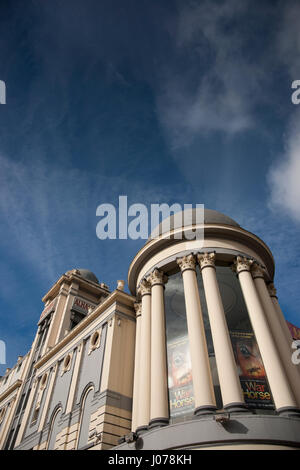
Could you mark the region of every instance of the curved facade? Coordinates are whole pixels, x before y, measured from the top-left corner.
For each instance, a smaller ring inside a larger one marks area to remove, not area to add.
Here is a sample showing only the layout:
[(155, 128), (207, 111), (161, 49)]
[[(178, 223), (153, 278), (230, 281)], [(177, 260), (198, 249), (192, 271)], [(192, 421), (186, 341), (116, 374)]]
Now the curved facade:
[[(60, 278), (43, 298), (45, 306), (38, 323), (38, 329), (31, 349), (0, 381), (0, 448), (11, 449), (190, 449), (254, 449), (258, 448), (291, 449), (300, 447), (300, 371), (292, 360), (292, 338), (278, 302), (274, 285), (274, 260), (267, 245), (255, 235), (245, 230), (229, 217), (206, 209), (202, 226), (193, 217), (189, 228), (171, 220), (167, 231), (162, 225), (155, 239), (149, 239), (133, 260), (129, 268), (128, 283), (131, 294), (124, 293), (124, 281), (117, 281), (117, 288), (112, 292), (89, 271), (80, 269), (69, 271)], [(204, 239), (185, 239), (189, 229), (204, 234)]]
[[(170, 223), (170, 231), (160, 231), (159, 237), (148, 241), (135, 257), (129, 269), (128, 281), (132, 294), (137, 296), (138, 306), (132, 428), (145, 448), (214, 446), (227, 445), (238, 440), (238, 446), (257, 446), (252, 441), (255, 434), (259, 444), (272, 440), (262, 425), (270, 422), (279, 433), (284, 418), (299, 426), (300, 395), (299, 368), (291, 362), (291, 336), (279, 306), (273, 285), (274, 261), (271, 252), (262, 240), (242, 228), (231, 218), (207, 209), (204, 214), (204, 240), (185, 240), (182, 228)], [(237, 423), (242, 423), (250, 432), (239, 432)], [(180, 444), (178, 433), (186, 437)], [(220, 427), (223, 418), (227, 424)], [(201, 229), (193, 224), (193, 230)], [(233, 431), (226, 432), (226, 426)], [(207, 435), (208, 426), (212, 430)]]

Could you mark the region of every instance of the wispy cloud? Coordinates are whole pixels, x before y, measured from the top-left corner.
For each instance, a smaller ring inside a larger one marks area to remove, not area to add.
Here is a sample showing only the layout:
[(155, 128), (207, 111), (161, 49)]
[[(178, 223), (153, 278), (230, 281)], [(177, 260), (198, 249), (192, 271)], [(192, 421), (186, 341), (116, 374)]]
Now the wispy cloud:
[[(221, 131), (232, 136), (254, 126), (253, 111), (260, 97), (259, 91), (266, 77), (264, 70), (258, 60), (254, 62), (244, 55), (249, 37), (246, 30), (239, 25), (246, 20), (249, 3), (231, 0), (223, 3), (207, 1), (201, 2), (187, 2), (180, 6), (178, 21), (174, 36), (176, 51), (176, 61), (166, 64), (161, 79), (161, 89), (157, 99), (158, 114), (172, 148), (175, 149), (188, 146), (196, 135), (213, 131)], [(178, 63), (182, 67), (178, 71)]]
[[(272, 165), (268, 171), (267, 178), (270, 191), (269, 202), (269, 207), (275, 211), (280, 211), (288, 215), (297, 222), (300, 222), (300, 187), (299, 183), (300, 167), (300, 108), (290, 102), (291, 111), (289, 120), (287, 124), (284, 144), (284, 151)], [(287, 74), (290, 78), (290, 84), (295, 80), (300, 78), (300, 32), (299, 28), (300, 16), (300, 7), (299, 2), (287, 2), (283, 10), (282, 21), (277, 39), (278, 57), (281, 62), (285, 66)], [(292, 88), (289, 93), (292, 94)]]
[(289, 215), (298, 222), (300, 222), (300, 186), (299, 182), (300, 170), (300, 109), (294, 112), (288, 126), (288, 132), (285, 144), (285, 151), (282, 155), (269, 170), (268, 177), (268, 181), (270, 188), (270, 197), (269, 204), (271, 208), (276, 211), (281, 210)]

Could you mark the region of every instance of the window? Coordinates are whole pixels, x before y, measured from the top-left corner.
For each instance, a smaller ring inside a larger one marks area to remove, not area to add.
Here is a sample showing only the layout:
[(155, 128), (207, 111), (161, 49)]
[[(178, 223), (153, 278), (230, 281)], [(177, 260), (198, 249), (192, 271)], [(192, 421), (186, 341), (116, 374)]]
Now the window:
[(80, 449), (85, 446), (88, 442), (89, 434), (89, 430), (91, 414), (91, 403), (93, 398), (94, 392), (93, 387), (90, 387), (84, 394), (82, 399), (81, 408), (80, 422), (79, 427), (79, 432), (78, 436), (77, 449)]
[(192, 417), (195, 406), (194, 401), (193, 384), (189, 342), (188, 335), (186, 315), (184, 294), (182, 277), (181, 272), (169, 277), (165, 292), (166, 331), (167, 350), (168, 372), (169, 405), (171, 422), (181, 421)]
[(59, 427), (59, 421), (61, 416), (62, 410), (61, 408), (58, 408), (54, 413), (52, 417), (48, 439), (48, 450), (53, 450), (55, 449), (56, 437), (58, 433)]

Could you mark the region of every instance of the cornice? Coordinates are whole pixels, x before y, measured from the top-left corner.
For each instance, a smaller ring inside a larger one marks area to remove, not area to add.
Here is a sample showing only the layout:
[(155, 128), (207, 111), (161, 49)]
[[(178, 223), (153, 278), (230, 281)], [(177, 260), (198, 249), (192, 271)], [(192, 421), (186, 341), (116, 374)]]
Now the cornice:
[(41, 301), (45, 302), (49, 299), (52, 299), (57, 296), (63, 283), (66, 283), (69, 287), (72, 282), (77, 282), (81, 288), (84, 287), (87, 292), (93, 293), (97, 295), (103, 293), (110, 294), (109, 290), (94, 282), (86, 279), (79, 275), (75, 273), (68, 274), (70, 275), (63, 274), (50, 289), (43, 297)]
[[(274, 277), (274, 259), (271, 251), (264, 241), (262, 240), (256, 235), (240, 227), (218, 224), (208, 224), (204, 226), (204, 237), (206, 239), (212, 237), (234, 241), (242, 243), (246, 245), (251, 249), (257, 252), (263, 259), (271, 279)], [(134, 257), (130, 265), (128, 273), (128, 286), (133, 295), (135, 295), (136, 283), (138, 275), (144, 264), (148, 261), (155, 255), (161, 251), (173, 245), (191, 241), (184, 238), (180, 239), (173, 237), (184, 229), (178, 228), (165, 233), (164, 233), (158, 238), (146, 242), (146, 243)], [(185, 230), (190, 229), (194, 230), (203, 226), (199, 225), (192, 225), (194, 226), (184, 228)]]
[(22, 385), (23, 381), (19, 379), (15, 382), (3, 392), (0, 396), (0, 402), (2, 401), (14, 391)]
[(134, 308), (134, 303), (136, 302), (136, 298), (124, 292), (119, 290), (115, 290), (100, 304), (86, 317), (76, 326), (58, 343), (49, 351), (36, 363), (34, 367), (38, 369), (51, 359), (54, 355), (58, 352), (71, 341), (106, 310), (108, 308), (113, 304), (119, 301), (130, 307)]

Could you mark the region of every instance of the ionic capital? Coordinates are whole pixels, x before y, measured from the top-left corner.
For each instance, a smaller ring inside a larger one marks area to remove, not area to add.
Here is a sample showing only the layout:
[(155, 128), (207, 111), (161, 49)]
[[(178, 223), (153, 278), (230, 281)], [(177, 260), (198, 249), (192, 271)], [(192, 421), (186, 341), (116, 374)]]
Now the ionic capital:
[(197, 254), (198, 263), (199, 263), (201, 269), (203, 269), (206, 267), (211, 267), (215, 268), (215, 262), (216, 254), (213, 252), (209, 253)]
[(142, 297), (145, 295), (151, 295), (151, 285), (146, 279), (142, 279), (138, 287), (138, 294)]
[(167, 283), (168, 277), (161, 271), (156, 268), (155, 268), (147, 278), (147, 280), (150, 284), (152, 288), (155, 285), (165, 285), (163, 284)]
[(246, 271), (250, 272), (252, 266), (254, 262), (254, 260), (246, 258), (246, 257), (237, 256), (232, 267), (233, 271), (234, 271), (238, 274), (239, 274), (244, 271)]
[(196, 259), (194, 255), (190, 254), (191, 255), (184, 256), (181, 258), (179, 258), (176, 260), (181, 270), (181, 272), (184, 272), (186, 270), (196, 270)]
[(264, 275), (265, 271), (264, 267), (260, 265), (256, 262), (254, 262), (252, 266), (251, 271), (253, 279), (260, 278), (264, 279)]
[(267, 286), (267, 288), (269, 292), (270, 297), (274, 297), (277, 298), (277, 291), (273, 283), (269, 283)]

